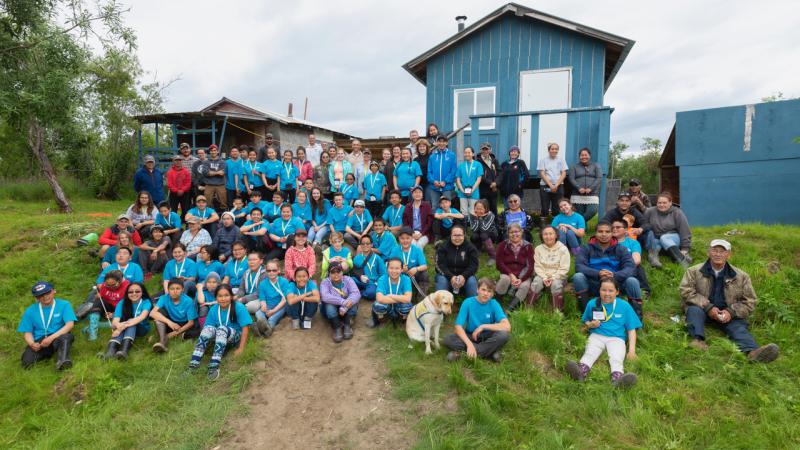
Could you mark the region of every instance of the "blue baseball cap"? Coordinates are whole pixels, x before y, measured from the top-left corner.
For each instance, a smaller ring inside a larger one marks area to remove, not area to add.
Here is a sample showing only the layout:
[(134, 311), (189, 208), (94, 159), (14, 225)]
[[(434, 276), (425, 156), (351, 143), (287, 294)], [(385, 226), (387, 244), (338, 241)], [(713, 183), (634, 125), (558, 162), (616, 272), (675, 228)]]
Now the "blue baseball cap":
[(33, 286), (31, 290), (33, 297), (39, 297), (46, 294), (50, 292), (54, 289), (53, 285), (47, 282), (43, 281), (37, 281)]

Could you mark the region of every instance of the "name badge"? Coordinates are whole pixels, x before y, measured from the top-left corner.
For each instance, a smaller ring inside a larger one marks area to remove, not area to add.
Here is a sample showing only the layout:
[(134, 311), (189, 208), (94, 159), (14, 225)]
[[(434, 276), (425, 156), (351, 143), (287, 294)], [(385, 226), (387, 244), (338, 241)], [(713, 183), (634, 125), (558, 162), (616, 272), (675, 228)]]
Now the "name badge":
[(605, 315), (603, 311), (601, 310), (593, 310), (592, 313), (592, 319), (595, 320), (601, 321), (605, 320)]
[(374, 195), (370, 195), (370, 201), (376, 201), (376, 197)]

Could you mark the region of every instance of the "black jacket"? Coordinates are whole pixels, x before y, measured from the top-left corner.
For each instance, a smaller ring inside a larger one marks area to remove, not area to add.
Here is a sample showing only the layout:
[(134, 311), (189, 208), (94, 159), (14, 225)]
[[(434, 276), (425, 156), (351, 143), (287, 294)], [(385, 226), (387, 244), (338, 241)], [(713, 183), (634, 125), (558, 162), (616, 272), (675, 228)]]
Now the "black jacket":
[(512, 163), (508, 161), (502, 163), (498, 181), (497, 182), (500, 193), (504, 196), (508, 196), (512, 194), (519, 194), (523, 192), (523, 187), (529, 176), (529, 170), (526, 164), (523, 160), (518, 159)]
[(479, 256), (477, 248), (466, 239), (463, 244), (457, 247), (449, 240), (437, 247), (436, 269), (437, 273), (449, 278), (458, 275), (463, 275), (466, 279), (476, 274), (479, 264)]
[(634, 219), (633, 228), (642, 228), (644, 232), (650, 229), (649, 223), (644, 217), (637, 209), (633, 207), (629, 208), (628, 213), (622, 213), (619, 209), (619, 207), (615, 207), (606, 213), (603, 219), (609, 222), (620, 220), (626, 223), (623, 218), (624, 214), (629, 214), (633, 215)]
[(498, 171), (499, 169), (497, 161), (494, 155), (490, 153), (491, 159), (491, 163), (486, 163), (483, 159), (479, 153), (475, 159), (482, 165), (484, 174), (481, 179), (480, 187), (484, 189), (489, 188), (492, 182), (497, 182), (498, 177), (499, 173)]

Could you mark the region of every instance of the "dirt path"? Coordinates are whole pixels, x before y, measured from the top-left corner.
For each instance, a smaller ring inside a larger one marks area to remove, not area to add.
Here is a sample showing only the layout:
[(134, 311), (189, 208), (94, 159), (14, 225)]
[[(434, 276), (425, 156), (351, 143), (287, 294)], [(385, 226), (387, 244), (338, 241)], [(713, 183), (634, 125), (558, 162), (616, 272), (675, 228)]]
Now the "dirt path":
[(356, 322), (354, 339), (338, 344), (332, 343), (330, 325), (317, 314), (311, 330), (292, 330), (290, 318), (283, 319), (272, 337), (264, 343), (269, 347), (269, 360), (260, 363), (265, 370), (250, 386), (245, 394), (251, 407), (250, 414), (230, 425), (234, 431), (218, 448), (259, 448), (360, 449), (364, 448), (403, 449), (411, 447), (416, 441), (412, 422), (404, 412), (401, 403), (391, 397), (391, 388), (384, 375), (385, 368), (376, 357), (370, 342), (374, 333), (363, 324), (368, 315), (370, 303), (365, 302), (361, 306)]

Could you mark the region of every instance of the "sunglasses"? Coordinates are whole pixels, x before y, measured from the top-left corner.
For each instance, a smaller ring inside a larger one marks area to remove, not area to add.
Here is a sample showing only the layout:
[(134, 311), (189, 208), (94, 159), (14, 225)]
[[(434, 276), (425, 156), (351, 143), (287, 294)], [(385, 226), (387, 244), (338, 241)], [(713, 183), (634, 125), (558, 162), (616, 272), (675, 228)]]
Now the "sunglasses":
[(131, 294), (140, 294), (143, 292), (140, 290), (129, 290), (128, 293)]
[(278, 272), (278, 270), (276, 269), (267, 269), (266, 271), (270, 273)]

